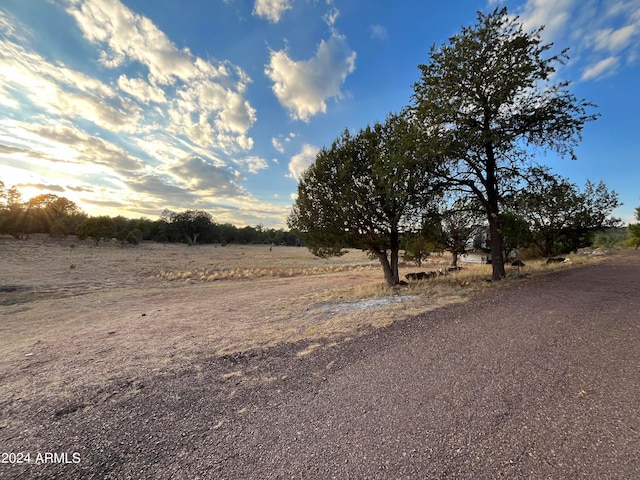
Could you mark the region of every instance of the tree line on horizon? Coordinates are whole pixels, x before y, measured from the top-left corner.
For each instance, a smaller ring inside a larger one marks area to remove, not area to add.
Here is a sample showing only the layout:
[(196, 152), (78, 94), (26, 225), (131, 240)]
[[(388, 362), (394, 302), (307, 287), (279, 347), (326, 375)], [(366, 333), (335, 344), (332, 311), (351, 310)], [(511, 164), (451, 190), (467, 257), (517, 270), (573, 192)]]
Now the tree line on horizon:
[(575, 152), (585, 123), (597, 120), (598, 115), (587, 112), (596, 105), (576, 98), (569, 90), (569, 81), (554, 82), (557, 68), (569, 60), (566, 49), (552, 56), (552, 45), (541, 42), (542, 27), (530, 32), (504, 8), (497, 8), (490, 14), (477, 13), (477, 24), (465, 27), (445, 44), (431, 47), (428, 63), (419, 66), (421, 77), (415, 84), (411, 104), (386, 118), (354, 133), (347, 129), (328, 147), (323, 148), (299, 181), (297, 198), (287, 222), (290, 228), (298, 233), (313, 253), (323, 257), (341, 254), (348, 247), (362, 248), (379, 259), (388, 286), (399, 284), (399, 252), (404, 243), (415, 257), (444, 247), (453, 253), (453, 261), (472, 246), (485, 249), (490, 253), (494, 281), (504, 278), (507, 253), (532, 244), (542, 256), (568, 252), (593, 243), (596, 232), (620, 226), (620, 221), (609, 216), (620, 204), (617, 193), (600, 183), (587, 182), (583, 191), (568, 180), (552, 173), (549, 167), (536, 163), (535, 151), (552, 151), (575, 160)]
[(63, 238), (73, 234), (80, 239), (92, 238), (98, 245), (101, 241), (114, 239), (131, 244), (137, 244), (143, 241), (186, 243), (192, 245), (203, 243), (218, 243), (224, 245), (229, 243), (248, 244), (300, 245), (300, 241), (296, 235), (282, 229), (265, 228), (263, 225), (239, 227), (228, 223), (216, 223), (208, 212), (192, 210), (177, 212), (164, 210), (156, 221), (146, 218), (133, 219), (122, 216), (90, 216), (83, 212), (72, 200), (52, 194), (40, 194), (24, 202), (17, 188), (13, 187), (6, 188), (0, 179), (0, 233), (11, 235), (18, 239), (25, 239), (32, 234), (47, 234), (55, 238)]

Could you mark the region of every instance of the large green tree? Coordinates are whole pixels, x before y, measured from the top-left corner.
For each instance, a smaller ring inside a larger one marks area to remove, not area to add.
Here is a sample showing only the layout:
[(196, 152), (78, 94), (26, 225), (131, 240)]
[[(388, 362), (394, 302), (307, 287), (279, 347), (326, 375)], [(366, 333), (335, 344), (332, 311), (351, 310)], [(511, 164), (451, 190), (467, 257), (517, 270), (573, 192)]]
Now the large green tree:
[(417, 211), (428, 203), (424, 197), (429, 195), (427, 185), (429, 177), (427, 169), (428, 163), (423, 156), (423, 142), (412, 121), (403, 115), (390, 115), (384, 123), (377, 123), (353, 135), (347, 130), (328, 148), (321, 150), (316, 159), (299, 181), (298, 196), (288, 220), (289, 227), (299, 232), (307, 246), (316, 256), (340, 255), (346, 247), (360, 248), (368, 251), (379, 260), (383, 269), (386, 282), (390, 287), (399, 283), (398, 262), (401, 235), (414, 229)]
[(202, 211), (188, 210), (178, 213), (165, 210), (162, 215), (162, 219), (169, 238), (175, 241), (185, 241), (190, 245), (195, 245), (202, 236), (208, 242), (215, 226), (212, 217), (208, 212)]
[(569, 90), (569, 81), (555, 81), (556, 68), (568, 59), (565, 51), (556, 55), (550, 54), (551, 45), (543, 43), (540, 35), (543, 27), (527, 33), (519, 21), (502, 8), (488, 14), (478, 13), (476, 24), (462, 29), (461, 33), (452, 37), (446, 45), (431, 47), (429, 63), (420, 66), (421, 78), (414, 86), (413, 109), (426, 135), (439, 140), (438, 153), (443, 160), (440, 176), (452, 188), (471, 194), (481, 203), (489, 224), (494, 279), (504, 278), (503, 237), (500, 220), (503, 194), (516, 186), (523, 170), (530, 160), (529, 146), (541, 147), (575, 159), (574, 148), (580, 139), (584, 124), (597, 116), (586, 113), (591, 103), (576, 98)]
[(64, 197), (61, 197), (54, 194), (42, 194), (31, 198), (25, 203), (26, 215), (29, 220), (29, 229), (28, 233), (48, 233), (56, 235), (65, 235), (74, 233), (77, 226), (87, 219), (87, 215), (72, 201)]

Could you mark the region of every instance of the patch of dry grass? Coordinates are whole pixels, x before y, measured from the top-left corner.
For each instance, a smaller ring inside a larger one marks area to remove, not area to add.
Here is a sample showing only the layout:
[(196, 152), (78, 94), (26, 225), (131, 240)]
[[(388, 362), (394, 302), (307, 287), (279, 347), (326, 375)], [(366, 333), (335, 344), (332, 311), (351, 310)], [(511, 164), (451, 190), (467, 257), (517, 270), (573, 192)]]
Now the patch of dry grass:
[(204, 282), (223, 280), (251, 279), (265, 277), (291, 277), (315, 275), (351, 271), (363, 271), (375, 269), (376, 265), (357, 264), (352, 265), (343, 265), (323, 266), (307, 268), (284, 268), (280, 267), (258, 268), (239, 268), (205, 269), (197, 268), (193, 270), (180, 271), (162, 270), (156, 275), (160, 278), (171, 281), (190, 280)]
[[(155, 271), (154, 277), (170, 281), (186, 281), (209, 282), (223, 280), (255, 279), (265, 277), (283, 278), (353, 271), (365, 271), (378, 268), (377, 262), (369, 258), (361, 251), (348, 248), (343, 256), (326, 259), (315, 257), (306, 248), (296, 247), (276, 247), (271, 250), (266, 245), (249, 245), (243, 246), (233, 245), (222, 247), (214, 245), (204, 245), (187, 248), (185, 246), (179, 256), (184, 257), (182, 262), (171, 261), (165, 266)], [(172, 251), (167, 258), (173, 260), (172, 256), (178, 256)]]

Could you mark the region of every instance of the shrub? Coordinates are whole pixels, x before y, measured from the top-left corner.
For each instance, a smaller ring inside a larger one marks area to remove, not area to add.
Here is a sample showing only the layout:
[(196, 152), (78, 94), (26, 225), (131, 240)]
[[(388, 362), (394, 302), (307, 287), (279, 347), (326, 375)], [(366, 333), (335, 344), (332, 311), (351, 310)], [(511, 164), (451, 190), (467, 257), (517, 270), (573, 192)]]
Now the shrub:
[(50, 229), (50, 237), (57, 238), (66, 238), (68, 234), (64, 224), (60, 221), (58, 220), (53, 223)]
[(129, 232), (126, 237), (126, 242), (133, 245), (138, 245), (140, 242), (141, 232), (138, 230), (134, 230), (130, 232)]

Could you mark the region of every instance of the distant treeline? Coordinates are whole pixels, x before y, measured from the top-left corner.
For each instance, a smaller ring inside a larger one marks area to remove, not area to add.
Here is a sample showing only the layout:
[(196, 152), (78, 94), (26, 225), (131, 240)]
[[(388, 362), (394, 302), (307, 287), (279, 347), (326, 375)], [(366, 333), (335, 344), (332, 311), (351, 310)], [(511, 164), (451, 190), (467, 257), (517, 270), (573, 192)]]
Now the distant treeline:
[(83, 212), (72, 200), (52, 194), (39, 195), (23, 202), (19, 192), (15, 187), (4, 189), (4, 183), (0, 180), (0, 233), (11, 235), (18, 239), (26, 239), (31, 234), (48, 234), (53, 237), (63, 238), (73, 234), (82, 239), (92, 239), (97, 243), (114, 238), (121, 241), (136, 244), (142, 241), (177, 242), (192, 244), (201, 243), (214, 243), (267, 244), (295, 246), (301, 244), (296, 234), (280, 229), (268, 229), (260, 225), (240, 227), (227, 223), (221, 224), (215, 222), (208, 212), (189, 210), (182, 212), (163, 211), (157, 220), (145, 218), (132, 219), (121, 216), (90, 216)]

